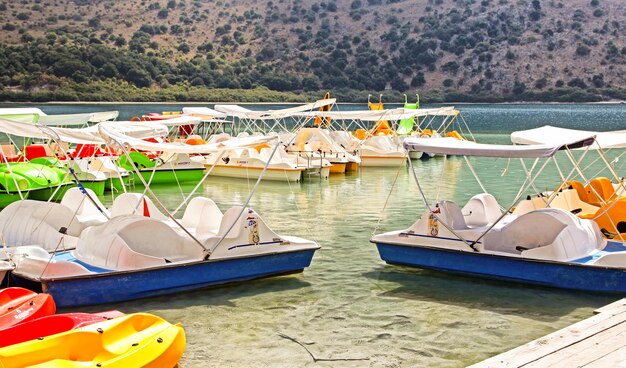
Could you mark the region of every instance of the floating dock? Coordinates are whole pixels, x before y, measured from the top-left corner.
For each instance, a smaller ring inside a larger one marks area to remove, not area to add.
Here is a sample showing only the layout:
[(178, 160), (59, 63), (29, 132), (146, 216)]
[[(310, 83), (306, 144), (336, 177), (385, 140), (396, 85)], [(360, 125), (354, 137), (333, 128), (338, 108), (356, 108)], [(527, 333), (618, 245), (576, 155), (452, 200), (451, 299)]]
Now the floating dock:
[(518, 367), (532, 368), (549, 367), (626, 367), (626, 297), (594, 311), (594, 316), (506, 352), (471, 366), (471, 368)]

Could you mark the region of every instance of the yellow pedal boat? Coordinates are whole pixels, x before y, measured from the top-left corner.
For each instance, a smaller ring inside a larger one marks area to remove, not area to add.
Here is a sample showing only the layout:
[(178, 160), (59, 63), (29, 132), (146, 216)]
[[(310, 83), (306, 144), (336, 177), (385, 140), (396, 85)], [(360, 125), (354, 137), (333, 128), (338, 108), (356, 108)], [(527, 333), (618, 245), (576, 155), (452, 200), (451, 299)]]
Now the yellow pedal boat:
[(0, 368), (44, 367), (65, 368), (94, 367), (127, 368), (133, 367), (170, 368), (175, 366), (183, 354), (186, 345), (184, 330), (179, 324), (173, 325), (159, 317), (150, 314), (138, 313), (123, 316), (74, 330), (6, 347), (0, 349)]

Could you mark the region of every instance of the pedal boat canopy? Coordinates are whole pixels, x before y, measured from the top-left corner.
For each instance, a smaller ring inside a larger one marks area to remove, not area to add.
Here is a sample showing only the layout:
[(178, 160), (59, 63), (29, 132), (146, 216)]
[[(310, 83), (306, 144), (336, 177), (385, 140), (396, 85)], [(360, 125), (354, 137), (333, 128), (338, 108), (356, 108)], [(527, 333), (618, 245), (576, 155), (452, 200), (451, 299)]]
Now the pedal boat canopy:
[(626, 148), (626, 130), (602, 132), (589, 131), (563, 128), (547, 125), (542, 127), (521, 131), (516, 131), (511, 134), (511, 141), (515, 144), (529, 145), (544, 144), (551, 144), (554, 142), (561, 142), (565, 140), (579, 140), (591, 136), (595, 136), (595, 142), (590, 149)]
[(509, 158), (546, 158), (554, 156), (559, 150), (574, 149), (586, 147), (592, 145), (595, 140), (595, 136), (588, 136), (581, 139), (553, 144), (527, 145), (522, 146), (512, 145), (484, 144), (448, 137), (436, 139), (420, 138), (407, 138), (404, 142), (404, 148), (410, 151), (419, 151), (439, 154), (469, 156)]

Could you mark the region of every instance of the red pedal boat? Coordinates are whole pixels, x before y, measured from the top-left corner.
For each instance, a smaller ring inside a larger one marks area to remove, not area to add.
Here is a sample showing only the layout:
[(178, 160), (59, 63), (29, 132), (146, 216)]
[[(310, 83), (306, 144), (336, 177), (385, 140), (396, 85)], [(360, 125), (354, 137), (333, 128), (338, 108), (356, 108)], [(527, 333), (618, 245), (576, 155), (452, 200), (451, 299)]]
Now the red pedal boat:
[(54, 314), (56, 310), (56, 306), (51, 295), (42, 293), (38, 294), (29, 290), (17, 287), (11, 287), (0, 290), (0, 329), (4, 329), (26, 321), (49, 315)]
[(69, 313), (44, 316), (40, 318), (28, 321), (0, 330), (0, 348), (27, 341), (48, 336), (86, 326), (95, 323), (125, 315), (117, 310), (99, 313)]

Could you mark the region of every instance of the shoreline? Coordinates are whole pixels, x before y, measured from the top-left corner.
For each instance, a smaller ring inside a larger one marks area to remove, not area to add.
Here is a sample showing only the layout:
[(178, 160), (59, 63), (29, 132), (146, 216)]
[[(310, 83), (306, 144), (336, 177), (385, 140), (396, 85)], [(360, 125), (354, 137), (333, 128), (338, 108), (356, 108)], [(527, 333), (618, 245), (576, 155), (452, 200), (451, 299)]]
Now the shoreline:
[[(5, 105), (135, 105), (139, 104), (146, 105), (181, 105), (185, 104), (192, 105), (206, 105), (225, 104), (248, 105), (302, 105), (306, 102), (248, 102), (226, 101), (219, 101), (187, 102), (183, 101), (177, 102), (166, 101), (162, 102), (122, 101), (117, 102), (107, 101), (96, 102), (92, 101), (58, 101), (36, 102), (16, 102), (2, 101), (0, 106)], [(626, 104), (626, 100), (614, 100), (610, 101), (584, 102), (540, 102), (526, 101), (504, 102), (470, 102), (422, 103), (425, 105), (524, 105), (622, 105)], [(363, 105), (368, 102), (338, 102), (337, 105)], [(385, 105), (403, 105), (403, 102), (386, 102)]]

